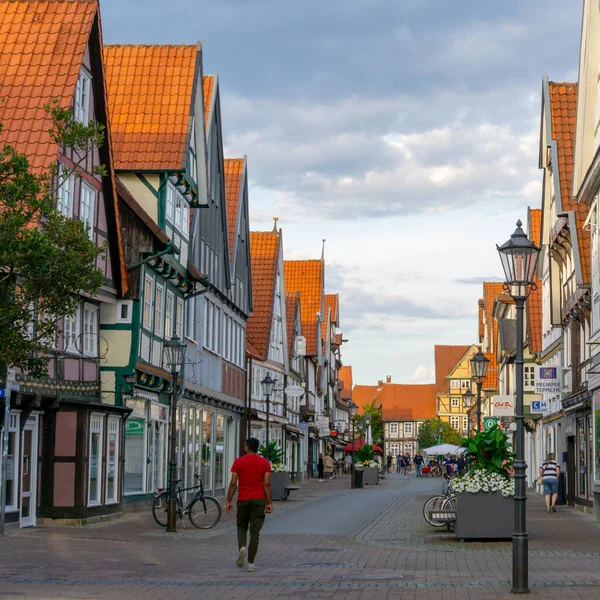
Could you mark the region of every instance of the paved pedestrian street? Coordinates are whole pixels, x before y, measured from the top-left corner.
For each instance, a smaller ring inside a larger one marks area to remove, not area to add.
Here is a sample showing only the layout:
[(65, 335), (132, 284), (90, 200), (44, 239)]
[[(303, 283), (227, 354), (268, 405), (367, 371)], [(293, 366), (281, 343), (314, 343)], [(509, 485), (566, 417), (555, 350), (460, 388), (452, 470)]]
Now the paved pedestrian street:
[[(147, 513), (129, 514), (120, 520), (80, 528), (48, 527), (21, 530), (8, 528), (7, 535), (0, 539), (0, 598), (69, 598), (144, 599), (230, 598), (240, 600), (254, 598), (299, 600), (305, 598), (377, 600), (400, 598), (478, 599), (510, 597), (511, 542), (459, 543), (452, 533), (428, 527), (421, 514), (424, 501), (441, 487), (440, 479), (402, 479), (394, 473), (378, 485), (350, 491), (348, 477), (328, 483), (309, 482), (287, 502), (277, 503), (263, 530), (255, 574), (236, 568), (234, 517), (226, 515), (216, 528), (205, 533), (189, 526), (173, 535), (158, 528)], [(600, 533), (597, 522), (573, 509), (561, 508), (557, 514), (547, 515), (539, 497), (529, 499), (530, 570), (531, 596), (549, 598), (600, 598)]]

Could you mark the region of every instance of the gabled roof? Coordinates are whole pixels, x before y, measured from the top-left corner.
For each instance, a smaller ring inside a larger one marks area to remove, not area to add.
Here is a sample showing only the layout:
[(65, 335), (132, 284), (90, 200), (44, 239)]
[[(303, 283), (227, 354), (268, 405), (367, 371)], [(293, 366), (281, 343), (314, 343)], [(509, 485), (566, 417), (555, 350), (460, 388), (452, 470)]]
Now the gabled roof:
[(33, 170), (39, 173), (46, 170), (57, 159), (59, 147), (53, 142), (49, 133), (52, 123), (43, 107), (54, 99), (58, 100), (61, 107), (70, 107), (76, 84), (98, 7), (97, 2), (52, 2), (32, 0), (21, 2), (1, 0), (0, 5), (0, 121), (4, 128), (0, 138), (1, 144), (8, 143), (27, 156)]
[(353, 381), (352, 366), (342, 366), (338, 373), (338, 378), (342, 383), (342, 387), (340, 395), (342, 399), (347, 400), (352, 400), (352, 389)]
[(385, 383), (381, 394), (382, 408), (382, 417), (384, 421), (425, 420), (435, 418), (437, 413), (436, 385), (432, 384), (406, 385)]
[(300, 260), (296, 261), (284, 261), (284, 267), (285, 287), (286, 291), (300, 291), (300, 297), (302, 316), (302, 326), (303, 334), (306, 339), (308, 357), (317, 355), (317, 313), (323, 311), (324, 277), (324, 264), (322, 260)]
[(205, 117), (205, 123), (208, 128), (209, 119), (213, 102), (213, 95), (216, 90), (215, 84), (215, 76), (211, 75), (204, 75), (203, 82), (204, 111)]
[(448, 391), (447, 380), (448, 375), (452, 372), (465, 355), (471, 346), (459, 345), (434, 345), (435, 375), (436, 380), (435, 385), (436, 393), (443, 394)]
[(589, 206), (585, 203), (579, 203), (573, 197), (573, 167), (577, 106), (578, 84), (565, 82), (559, 83), (549, 82), (549, 96), (552, 138), (556, 143), (558, 165), (553, 165), (558, 170), (562, 211), (573, 211), (575, 218), (576, 236), (571, 235), (574, 252), (579, 252), (583, 284), (589, 283), (591, 265), (590, 260), (590, 236), (584, 234), (583, 227), (589, 212)]
[(503, 282), (483, 282), (484, 317), (487, 327), (489, 346), (481, 348), (483, 352), (490, 361), (487, 374), (483, 384), (483, 389), (498, 389), (498, 367), (496, 353), (496, 347), (498, 336), (498, 323), (493, 313), (494, 303), (497, 296), (503, 293)]
[(234, 247), (238, 225), (238, 220), (240, 204), (243, 196), (243, 185), (246, 161), (244, 157), (240, 159), (224, 159), (224, 171), (226, 191), (227, 219), (230, 260), (233, 261), (234, 251)]
[(355, 385), (352, 390), (352, 400), (358, 407), (358, 411), (359, 413), (368, 405), (375, 401), (375, 406), (381, 406), (380, 394), (382, 388), (377, 386)]
[[(540, 353), (542, 350), (542, 281), (537, 277), (535, 282), (537, 287), (531, 291), (527, 304), (527, 322), (530, 351), (534, 353)], [(528, 233), (531, 240), (539, 247), (541, 242), (541, 231), (542, 209), (529, 209), (528, 220)]]
[[(339, 316), (339, 294), (326, 294), (324, 297), (325, 311), (323, 316), (322, 331), (322, 339), (324, 343), (326, 341), (327, 317), (330, 308), (331, 310), (331, 321), (335, 326), (339, 326), (338, 320)], [(331, 342), (334, 342), (333, 338)]]
[(288, 344), (288, 349), (290, 357), (292, 357), (294, 345), (294, 333), (297, 314), (299, 313), (300, 295), (298, 292), (286, 292), (285, 295), (286, 317), (287, 336)]
[(201, 49), (199, 45), (107, 45), (104, 51), (106, 67), (110, 117), (112, 126), (116, 170), (181, 170), (185, 168), (191, 131), (195, 85), (201, 54)]
[(250, 248), (254, 310), (247, 323), (247, 338), (256, 351), (255, 357), (262, 360), (267, 360), (273, 308), (274, 291), (280, 244), (280, 233), (270, 232), (250, 232)]

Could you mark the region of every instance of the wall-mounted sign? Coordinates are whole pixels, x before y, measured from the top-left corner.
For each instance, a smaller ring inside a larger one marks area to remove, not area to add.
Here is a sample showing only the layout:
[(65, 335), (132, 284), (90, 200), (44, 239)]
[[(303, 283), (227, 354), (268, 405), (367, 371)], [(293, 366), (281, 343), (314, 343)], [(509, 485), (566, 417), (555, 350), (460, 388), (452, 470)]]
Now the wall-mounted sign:
[(298, 385), (288, 385), (284, 391), (286, 395), (291, 398), (301, 398), (305, 392), (304, 388)]
[(315, 416), (315, 424), (318, 430), (320, 437), (327, 437), (330, 432), (329, 422), (329, 418), (325, 416)]
[(546, 401), (537, 400), (539, 401), (531, 401), (531, 412), (534, 413), (540, 413), (545, 414), (549, 412), (549, 403)]
[(484, 417), (483, 419), (483, 423), (484, 431), (488, 431), (492, 429), (494, 426), (498, 425), (498, 418), (496, 417)]
[(125, 436), (138, 435), (144, 435), (145, 422), (143, 420), (135, 419), (130, 419), (125, 422)]
[(492, 410), (493, 416), (500, 417), (505, 417), (514, 416), (515, 412), (515, 397), (512, 395), (498, 395), (493, 397), (492, 402)]
[(562, 385), (560, 375), (560, 370), (556, 367), (545, 367), (535, 366), (535, 379), (534, 377), (535, 386), (534, 392), (537, 394), (547, 393), (548, 394), (560, 394)]

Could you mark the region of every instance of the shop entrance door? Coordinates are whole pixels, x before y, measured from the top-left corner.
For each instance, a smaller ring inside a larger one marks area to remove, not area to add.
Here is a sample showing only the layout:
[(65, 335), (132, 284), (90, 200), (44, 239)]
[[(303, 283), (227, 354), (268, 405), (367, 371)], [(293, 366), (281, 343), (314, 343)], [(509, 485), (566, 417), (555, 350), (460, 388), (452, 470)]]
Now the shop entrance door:
[(37, 415), (28, 418), (23, 431), (21, 450), (21, 486), (20, 519), (20, 527), (31, 527), (36, 525), (36, 498), (38, 457), (37, 446), (37, 437), (38, 419)]
[(574, 502), (576, 490), (576, 475), (575, 452), (575, 437), (570, 435), (567, 439), (567, 502), (569, 506), (574, 506)]

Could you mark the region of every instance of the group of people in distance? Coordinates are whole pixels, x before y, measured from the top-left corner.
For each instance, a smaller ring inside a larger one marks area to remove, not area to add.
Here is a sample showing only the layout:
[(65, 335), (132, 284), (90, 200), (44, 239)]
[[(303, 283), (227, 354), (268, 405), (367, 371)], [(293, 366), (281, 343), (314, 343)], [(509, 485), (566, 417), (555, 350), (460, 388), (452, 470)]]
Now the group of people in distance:
[(442, 457), (425, 459), (418, 451), (411, 459), (410, 453), (399, 454), (395, 457), (388, 453), (386, 459), (386, 472), (391, 473), (395, 467), (397, 473), (401, 474), (407, 479), (414, 464), (416, 477), (431, 476), (441, 476), (444, 471), (449, 475), (461, 475), (465, 469), (465, 461), (462, 456), (454, 457), (448, 453), (443, 459)]

